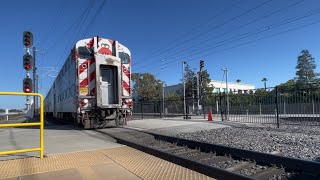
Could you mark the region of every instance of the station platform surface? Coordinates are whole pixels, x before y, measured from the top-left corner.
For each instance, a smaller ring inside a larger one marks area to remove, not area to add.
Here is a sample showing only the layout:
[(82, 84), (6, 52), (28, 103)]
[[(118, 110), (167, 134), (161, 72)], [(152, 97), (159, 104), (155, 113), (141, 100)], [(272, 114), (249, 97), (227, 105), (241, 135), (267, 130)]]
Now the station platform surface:
[[(77, 127), (71, 125), (57, 124), (53, 121), (45, 120), (44, 141), (44, 151), (45, 155), (49, 155), (61, 153), (65, 153), (77, 151), (81, 151), (104, 148), (119, 147), (123, 145), (117, 143), (116, 140), (106, 135), (102, 135), (98, 133), (91, 130), (84, 130)], [(40, 132), (39, 128), (34, 128), (22, 127), (20, 128), (4, 128), (0, 129), (0, 151), (6, 151), (24, 149), (40, 147), (40, 138), (39, 134)], [(38, 156), (40, 152), (30, 152), (28, 153), (22, 153), (10, 155), (6, 155), (0, 156), (0, 160), (5, 160)]]
[(20, 159), (0, 161), (0, 179), (5, 180), (38, 180), (42, 179), (51, 180), (76, 180), (80, 179), (89, 180), (118, 179), (116, 180), (129, 179), (155, 179), (182, 179), (180, 180), (195, 179), (204, 180), (212, 178), (183, 167), (142, 152), (123, 145), (122, 147), (117, 147), (83, 151), (59, 154), (54, 154), (42, 159), (34, 158), (36, 157)]
[(126, 127), (140, 130), (149, 131), (166, 135), (173, 136), (178, 135), (176, 134), (191, 132), (195, 132), (203, 130), (207, 130), (221, 128), (229, 127), (228, 125), (222, 124), (217, 123), (222, 121), (208, 121), (205, 119), (181, 119), (183, 118), (177, 119), (169, 119), (163, 118), (165, 119), (150, 119), (134, 120), (128, 121)]

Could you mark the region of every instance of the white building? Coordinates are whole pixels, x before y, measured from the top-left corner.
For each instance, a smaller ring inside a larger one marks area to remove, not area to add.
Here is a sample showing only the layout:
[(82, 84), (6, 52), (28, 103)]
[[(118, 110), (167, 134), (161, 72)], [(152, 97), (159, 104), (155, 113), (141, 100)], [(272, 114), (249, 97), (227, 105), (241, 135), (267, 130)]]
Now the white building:
[[(231, 92), (235, 94), (247, 94), (255, 91), (255, 85), (251, 84), (244, 84), (236, 82), (228, 82), (228, 86), (229, 92)], [(226, 88), (226, 83), (225, 81), (221, 81), (211, 80), (210, 85), (214, 87), (213, 93), (225, 92)]]

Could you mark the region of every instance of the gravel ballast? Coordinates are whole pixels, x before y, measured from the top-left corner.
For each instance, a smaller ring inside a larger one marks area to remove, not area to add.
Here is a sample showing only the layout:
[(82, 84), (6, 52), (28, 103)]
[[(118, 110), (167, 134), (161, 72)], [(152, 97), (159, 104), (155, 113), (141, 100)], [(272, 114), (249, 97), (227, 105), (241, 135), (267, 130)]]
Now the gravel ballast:
[(182, 133), (178, 135), (178, 137), (197, 141), (223, 145), (267, 153), (278, 152), (284, 155), (284, 156), (310, 160), (320, 160), (320, 128), (316, 126), (301, 126), (283, 125), (278, 128), (274, 125), (252, 125), (246, 125), (217, 129), (200, 131), (193, 133)]

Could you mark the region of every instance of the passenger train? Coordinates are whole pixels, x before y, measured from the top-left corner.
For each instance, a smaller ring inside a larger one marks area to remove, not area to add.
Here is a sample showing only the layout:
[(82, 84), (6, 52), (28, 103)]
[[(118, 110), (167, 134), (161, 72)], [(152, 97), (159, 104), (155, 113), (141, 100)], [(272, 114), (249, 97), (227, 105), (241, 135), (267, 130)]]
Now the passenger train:
[(59, 119), (66, 120), (71, 119), (81, 125), (86, 129), (97, 128), (103, 127), (110, 121), (114, 121), (118, 125), (122, 125), (132, 114), (131, 70), (131, 54), (128, 48), (116, 41), (97, 37), (85, 39), (79, 41), (75, 44), (47, 94), (45, 100), (45, 112), (46, 116), (51, 116)]

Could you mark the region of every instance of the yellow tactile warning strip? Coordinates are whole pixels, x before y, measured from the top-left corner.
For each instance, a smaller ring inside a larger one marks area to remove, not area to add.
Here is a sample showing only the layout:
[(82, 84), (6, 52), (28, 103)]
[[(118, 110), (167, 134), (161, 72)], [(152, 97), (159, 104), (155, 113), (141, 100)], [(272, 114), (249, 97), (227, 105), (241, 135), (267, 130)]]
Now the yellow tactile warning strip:
[(112, 162), (112, 160), (104, 156), (97, 150), (95, 151), (85, 151), (72, 153), (64, 154), (51, 155), (46, 158), (41, 159), (37, 158), (29, 158), (12, 160), (4, 161), (0, 161), (0, 178), (14, 177), (18, 176), (38, 173), (59, 170), (73, 168), (94, 165), (103, 163)]
[[(0, 179), (5, 178), (15, 177), (52, 171), (74, 168), (78, 168), (92, 166), (94, 165), (115, 162), (121, 166), (142, 179), (179, 179), (183, 180), (190, 179), (212, 179), (212, 178), (180, 166), (142, 152), (125, 146), (126, 147), (122, 147), (103, 149), (62, 154), (51, 155), (44, 159), (34, 158), (18, 159), (16, 160), (0, 161)], [(91, 174), (92, 172), (85, 172)]]
[(169, 180), (185, 180), (190, 179), (203, 180), (212, 179), (212, 178), (183, 167), (161, 159), (153, 156), (131, 148), (129, 147), (121, 147), (121, 151), (119, 151), (119, 148), (115, 148), (106, 150), (101, 150), (101, 152), (113, 160), (117, 163), (133, 173), (139, 177), (143, 179)]

